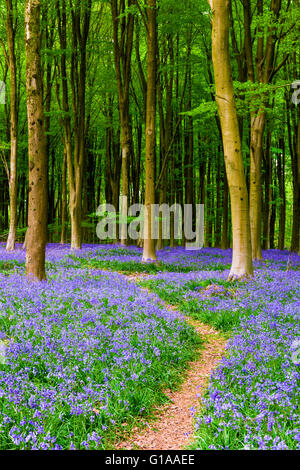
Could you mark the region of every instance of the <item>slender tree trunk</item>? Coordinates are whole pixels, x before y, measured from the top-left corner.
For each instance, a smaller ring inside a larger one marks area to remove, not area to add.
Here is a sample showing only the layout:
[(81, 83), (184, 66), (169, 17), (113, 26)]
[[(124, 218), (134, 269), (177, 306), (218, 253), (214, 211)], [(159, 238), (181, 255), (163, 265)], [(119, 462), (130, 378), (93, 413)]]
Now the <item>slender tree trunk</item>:
[[(274, 249), (275, 247), (275, 234), (276, 214), (276, 203), (273, 203), (272, 206), (271, 210), (270, 225), (270, 238), (269, 245), (270, 249)], [(272, 200), (275, 201), (277, 196), (276, 193), (275, 189), (273, 189), (272, 194)]]
[(221, 163), (220, 159), (221, 155), (221, 145), (219, 145), (218, 148), (218, 157), (216, 161), (217, 166), (216, 189), (217, 194), (216, 196), (216, 200), (215, 223), (215, 227), (214, 231), (215, 237), (214, 242), (214, 246), (219, 248), (221, 245), (221, 215), (222, 211), (221, 204)]
[(252, 256), (253, 260), (257, 259), (262, 260), (261, 243), (261, 226), (262, 222), (261, 215), (262, 187), (261, 167), (262, 163), (263, 141), (263, 135), (265, 126), (266, 114), (264, 111), (260, 110), (257, 115), (252, 114), (251, 119), (251, 131), (250, 154), (250, 224), (251, 230)]
[(272, 132), (270, 129), (267, 135), (265, 149), (263, 154), (264, 156), (264, 170), (265, 176), (264, 199), (264, 206), (262, 211), (263, 215), (263, 248), (266, 250), (270, 249), (270, 228), (271, 214), (272, 192), (272, 157), (271, 150), (272, 136)]
[(106, 158), (105, 185), (105, 197), (106, 203), (111, 204), (112, 202), (112, 188), (111, 184), (112, 176), (112, 170), (111, 166), (112, 164), (111, 160), (112, 152), (112, 131), (111, 127), (110, 127), (106, 129), (106, 137), (105, 141), (106, 151)]
[[(206, 168), (206, 151), (201, 149), (201, 135), (199, 131), (198, 138), (199, 158), (199, 175), (200, 181), (199, 194), (199, 198), (200, 204), (206, 205), (205, 204), (205, 199), (206, 201), (205, 194), (205, 189)], [(204, 136), (204, 141), (205, 143), (206, 139)]]
[(145, 164), (145, 207), (146, 211), (144, 223), (144, 236), (143, 261), (156, 261), (155, 245), (155, 241), (152, 237), (152, 228), (154, 221), (152, 214), (152, 207), (155, 203), (155, 171), (156, 149), (156, 135), (155, 131), (156, 115), (156, 26), (156, 0), (147, 0), (147, 7), (148, 26), (147, 31), (147, 47), (148, 51), (147, 66), (147, 94), (146, 117), (146, 141)]
[[(174, 159), (174, 154), (172, 151), (170, 165), (171, 169), (170, 176), (169, 180), (170, 190), (169, 202), (171, 207), (175, 204), (176, 200), (175, 199), (175, 185), (174, 174), (175, 170)], [(170, 218), (170, 247), (173, 248), (175, 247), (175, 229), (174, 225), (175, 221), (174, 213), (172, 210)]]
[[(192, 220), (194, 226), (195, 218), (195, 206), (194, 183), (194, 170), (193, 166), (194, 154), (194, 140), (193, 135), (194, 129), (193, 122), (193, 118), (190, 116), (186, 118), (185, 138), (184, 139), (185, 143), (184, 154), (184, 171), (185, 193), (185, 204), (192, 206)], [(190, 27), (188, 31), (187, 44), (187, 59), (186, 57), (187, 65), (186, 73), (187, 83), (187, 109), (189, 112), (192, 108), (192, 82), (191, 63), (192, 31)]]
[(211, 172), (211, 161), (209, 158), (207, 162), (206, 177), (206, 213), (205, 234), (205, 246), (207, 247), (211, 247), (212, 245), (212, 201)]
[(133, 166), (132, 176), (133, 190), (133, 199), (132, 203), (134, 204), (138, 204), (140, 199), (140, 183), (141, 165), (142, 143), (142, 126), (141, 122), (137, 122), (136, 129), (136, 133), (137, 137), (136, 142), (136, 150), (135, 155), (136, 157), (132, 166)]
[(211, 0), (210, 4), (213, 12), (212, 45), (212, 57), (215, 76), (216, 96), (219, 112), (222, 132), (224, 153), (226, 169), (231, 200), (232, 216), (233, 251), (232, 267), (228, 278), (241, 277), (253, 274), (251, 251), (250, 222), (249, 218), (248, 197), (243, 164), (241, 143), (239, 131), (239, 126), (234, 95), (232, 76), (229, 51), (229, 0)]
[(282, 153), (278, 155), (278, 160), (277, 169), (279, 188), (280, 203), (279, 216), (279, 229), (278, 250), (284, 250), (285, 236), (286, 209), (286, 205), (285, 182), (285, 142), (283, 136), (279, 141), (279, 146), (282, 150)]
[(229, 247), (228, 231), (229, 225), (228, 202), (229, 195), (229, 191), (226, 173), (226, 169), (225, 171), (224, 177), (223, 198), (223, 204), (222, 225), (222, 231), (221, 248), (224, 249), (230, 248)]
[(35, 280), (42, 280), (46, 278), (45, 267), (45, 255), (47, 220), (47, 166), (46, 139), (44, 129), (41, 58), (40, 21), (40, 12), (41, 2), (37, 0), (26, 0), (25, 5), (25, 39), (26, 73), (27, 109), (28, 127), (28, 144), (29, 166), (29, 197), (28, 228), (26, 246), (26, 275)]
[(17, 84), (16, 67), (15, 44), (15, 33), (13, 21), (13, 5), (12, 0), (6, 0), (7, 10), (7, 36), (9, 59), (10, 83), (10, 139), (11, 143), (10, 156), (9, 187), (10, 209), (10, 219), (9, 232), (6, 247), (7, 251), (13, 251), (15, 248), (17, 224), (17, 194), (18, 190), (17, 181), (17, 163), (18, 141), (18, 122), (17, 99)]
[(66, 235), (67, 231), (66, 229), (67, 215), (67, 183), (66, 179), (67, 173), (67, 162), (66, 151), (64, 151), (63, 162), (62, 184), (62, 197), (61, 218), (61, 238), (60, 242), (61, 244), (65, 244), (67, 239)]

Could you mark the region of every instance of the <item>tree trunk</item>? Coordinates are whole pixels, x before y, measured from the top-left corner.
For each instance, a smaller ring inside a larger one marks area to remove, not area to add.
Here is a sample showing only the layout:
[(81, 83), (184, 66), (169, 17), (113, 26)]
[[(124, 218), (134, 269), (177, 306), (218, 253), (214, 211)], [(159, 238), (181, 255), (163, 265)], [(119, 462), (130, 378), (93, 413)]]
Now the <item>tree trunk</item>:
[(145, 170), (145, 206), (146, 212), (144, 222), (144, 234), (143, 261), (156, 261), (155, 245), (155, 241), (152, 237), (152, 228), (154, 220), (152, 216), (152, 208), (155, 203), (155, 170), (156, 148), (156, 135), (155, 131), (156, 115), (156, 0), (147, 0), (147, 7), (148, 26), (147, 31), (147, 47), (148, 51), (147, 66), (147, 94), (146, 117), (146, 133)]
[(215, 222), (215, 227), (214, 232), (215, 236), (214, 241), (214, 246), (219, 248), (221, 245), (221, 215), (222, 211), (221, 204), (221, 153), (221, 145), (219, 145), (218, 148), (218, 156), (216, 162), (217, 166), (216, 187), (216, 193), (217, 191), (216, 199)]
[(263, 153), (264, 169), (265, 176), (264, 197), (264, 206), (262, 211), (263, 217), (263, 248), (266, 250), (270, 249), (270, 228), (271, 214), (272, 192), (272, 156), (271, 151), (272, 135), (272, 131), (270, 130), (268, 131), (266, 140), (265, 149)]
[(261, 222), (262, 224), (261, 213), (262, 187), (261, 169), (263, 145), (263, 136), (265, 125), (266, 116), (265, 111), (261, 110), (255, 115), (251, 115), (251, 131), (250, 154), (250, 222), (251, 232), (252, 254), (253, 261), (254, 259), (262, 260), (261, 243)]
[(17, 182), (17, 162), (18, 140), (18, 122), (17, 99), (17, 86), (16, 67), (15, 44), (15, 32), (13, 22), (13, 5), (12, 0), (6, 0), (7, 10), (7, 36), (9, 59), (10, 83), (10, 139), (11, 143), (10, 158), (9, 187), (10, 209), (10, 219), (9, 232), (6, 247), (6, 251), (13, 251), (15, 248), (17, 224), (17, 193), (18, 189)]
[(229, 220), (228, 207), (229, 190), (228, 185), (226, 173), (226, 169), (225, 172), (224, 177), (223, 198), (223, 204), (222, 225), (222, 231), (221, 248), (224, 249), (228, 249), (230, 245), (228, 237)]
[(212, 245), (212, 198), (211, 175), (211, 159), (208, 159), (207, 163), (206, 176), (206, 210), (205, 233), (205, 246), (207, 247), (211, 247)]
[[(185, 136), (184, 141), (185, 145), (184, 150), (184, 172), (185, 194), (185, 204), (186, 204), (192, 207), (192, 224), (195, 228), (195, 206), (194, 183), (194, 170), (193, 166), (194, 162), (194, 143), (193, 132), (194, 134), (193, 117), (187, 116), (185, 124)], [(189, 27), (187, 35), (187, 52), (186, 59), (187, 63), (186, 68), (187, 92), (187, 97), (186, 110), (189, 111), (192, 109), (192, 80), (191, 65), (192, 33), (191, 27)]]
[(67, 162), (66, 151), (64, 151), (63, 162), (62, 184), (62, 198), (61, 205), (62, 203), (61, 212), (61, 237), (60, 242), (61, 244), (65, 244), (67, 239), (67, 229), (66, 225), (67, 221), (67, 184), (66, 180), (67, 166)]
[[(272, 206), (271, 210), (270, 223), (270, 239), (269, 243), (270, 249), (274, 249), (275, 247), (275, 234), (276, 214), (276, 203), (273, 203)], [(276, 197), (277, 195), (275, 190), (276, 188), (272, 190), (272, 200), (275, 201), (276, 201)]]
[(233, 256), (231, 270), (229, 275), (229, 279), (251, 275), (253, 274), (251, 251), (250, 224), (249, 218), (248, 197), (243, 164), (241, 143), (239, 129), (233, 86), (229, 49), (229, 0), (212, 0), (210, 2), (213, 12), (212, 45), (212, 57), (215, 76), (216, 96), (219, 112), (222, 132), (225, 163), (231, 200), (233, 244)]
[(42, 280), (46, 278), (45, 267), (45, 255), (47, 220), (47, 176), (46, 139), (44, 129), (41, 60), (40, 49), (41, 51), (40, 31), (40, 12), (41, 2), (37, 0), (26, 0), (25, 5), (25, 39), (26, 73), (27, 109), (28, 127), (28, 144), (29, 166), (29, 195), (28, 228), (26, 244), (26, 275), (35, 280)]
[(286, 211), (286, 205), (285, 182), (285, 144), (284, 137), (279, 139), (279, 146), (283, 152), (278, 155), (278, 160), (277, 169), (279, 188), (280, 203), (279, 216), (279, 229), (278, 250), (284, 250), (285, 236)]

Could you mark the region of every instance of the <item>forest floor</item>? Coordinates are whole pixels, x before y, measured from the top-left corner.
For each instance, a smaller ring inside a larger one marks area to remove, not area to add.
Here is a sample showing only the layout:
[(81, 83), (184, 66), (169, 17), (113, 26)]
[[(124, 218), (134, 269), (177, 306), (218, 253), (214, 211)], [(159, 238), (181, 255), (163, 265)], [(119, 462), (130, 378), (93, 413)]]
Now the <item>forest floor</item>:
[[(201, 398), (207, 387), (209, 379), (213, 370), (217, 367), (225, 352), (227, 341), (224, 335), (210, 326), (185, 316), (188, 323), (194, 327), (203, 342), (203, 346), (199, 352), (199, 358), (189, 364), (185, 379), (177, 391), (166, 390), (165, 393), (171, 402), (156, 409), (153, 416), (154, 418), (144, 429), (134, 428), (133, 433), (127, 440), (120, 442), (116, 445), (116, 449), (123, 450), (177, 450), (187, 448), (192, 442), (194, 438), (194, 427), (195, 429), (194, 417), (199, 411), (201, 404)], [(132, 274), (125, 277), (134, 282), (147, 277), (147, 274)], [(177, 310), (176, 306), (168, 304), (162, 301), (162, 305), (169, 310)]]
[(177, 450), (185, 448), (197, 450), (300, 449), (299, 407), (300, 395), (300, 256), (286, 251), (271, 250), (263, 252), (264, 260), (255, 264), (255, 273), (252, 279), (228, 282), (232, 254), (231, 250), (206, 249), (188, 253), (184, 248), (166, 249), (158, 253), (158, 263), (142, 263), (142, 251), (134, 247), (85, 245), (81, 251), (71, 253), (68, 245), (48, 244), (46, 253), (47, 281), (31, 284), (25, 277), (25, 254), (20, 245), (13, 253), (6, 253), (4, 243), (0, 245), (0, 450), (71, 450), (120, 449)]

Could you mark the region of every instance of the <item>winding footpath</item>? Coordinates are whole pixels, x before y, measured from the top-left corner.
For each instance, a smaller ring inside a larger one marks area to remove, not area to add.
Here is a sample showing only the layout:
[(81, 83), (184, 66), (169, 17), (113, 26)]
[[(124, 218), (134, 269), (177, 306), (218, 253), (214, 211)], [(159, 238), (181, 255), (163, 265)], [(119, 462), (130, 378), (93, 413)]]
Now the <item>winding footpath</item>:
[[(187, 447), (193, 442), (194, 428), (194, 415), (199, 411), (200, 405), (200, 400), (207, 386), (212, 371), (217, 367), (225, 352), (227, 342), (222, 335), (211, 327), (195, 320), (186, 317), (186, 319), (196, 330), (201, 338), (204, 342), (199, 352), (199, 358), (189, 364), (187, 374), (183, 383), (178, 390), (174, 391), (167, 390), (165, 393), (170, 398), (170, 403), (156, 409), (154, 413), (155, 419), (150, 423), (146, 423), (146, 427), (141, 430), (134, 428), (133, 433), (128, 440), (118, 443), (114, 448), (125, 450), (179, 450)], [(125, 276), (131, 281), (135, 281), (140, 277), (136, 275)], [(168, 305), (163, 302), (166, 308), (176, 310), (176, 307)]]

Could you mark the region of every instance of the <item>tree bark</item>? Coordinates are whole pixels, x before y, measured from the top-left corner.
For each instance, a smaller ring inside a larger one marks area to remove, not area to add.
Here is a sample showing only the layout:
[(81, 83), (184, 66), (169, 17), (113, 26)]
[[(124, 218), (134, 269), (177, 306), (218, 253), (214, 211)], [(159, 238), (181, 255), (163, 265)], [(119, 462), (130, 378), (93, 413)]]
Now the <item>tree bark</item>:
[(221, 244), (221, 217), (222, 213), (221, 200), (221, 153), (222, 149), (220, 144), (218, 147), (218, 156), (216, 160), (217, 167), (216, 184), (216, 206), (215, 215), (214, 242), (214, 246), (218, 248), (220, 248)]
[(47, 164), (46, 139), (44, 129), (43, 96), (41, 61), (40, 18), (40, 12), (41, 2), (37, 0), (26, 0), (25, 5), (25, 42), (27, 109), (28, 127), (29, 184), (29, 195), (28, 228), (26, 244), (26, 273), (27, 277), (40, 281), (46, 279), (45, 266), (45, 256), (47, 221)]
[(64, 150), (63, 162), (62, 183), (62, 196), (61, 205), (62, 203), (61, 210), (61, 237), (60, 242), (61, 244), (65, 244), (67, 239), (67, 229), (66, 225), (67, 221), (67, 184), (66, 180), (67, 172), (67, 162), (66, 151)]
[(253, 274), (251, 251), (250, 224), (248, 202), (248, 196), (243, 164), (241, 143), (239, 129), (234, 93), (230, 60), (229, 49), (229, 0), (211, 0), (210, 4), (213, 12), (212, 43), (212, 57), (215, 77), (216, 95), (220, 118), (223, 140), (224, 155), (231, 200), (233, 243), (233, 256), (231, 270), (229, 275), (229, 279), (251, 275)]
[(262, 166), (263, 137), (266, 119), (266, 115), (265, 111), (261, 110), (256, 114), (252, 113), (251, 120), (250, 165), (250, 222), (251, 232), (252, 254), (253, 261), (254, 259), (262, 260), (261, 243), (261, 226), (262, 222), (261, 215), (262, 187), (261, 164)]
[[(285, 144), (284, 137), (279, 139), (279, 146), (283, 153), (278, 154), (278, 158), (277, 171), (279, 187), (280, 204), (279, 215), (279, 227), (278, 250), (284, 250), (285, 238), (286, 213), (286, 204), (285, 181)], [(284, 128), (285, 130), (285, 123)]]
[(10, 209), (10, 217), (9, 232), (6, 247), (7, 252), (15, 250), (17, 223), (17, 193), (18, 189), (17, 182), (17, 163), (18, 141), (18, 121), (17, 98), (17, 85), (16, 66), (15, 43), (15, 31), (13, 21), (13, 5), (12, 0), (6, 0), (7, 12), (7, 25), (6, 23), (9, 60), (10, 82), (10, 139), (11, 143), (10, 156), (9, 187)]
[(264, 159), (263, 158), (264, 164), (265, 181), (264, 192), (264, 206), (262, 211), (263, 217), (263, 248), (266, 250), (270, 249), (270, 229), (272, 202), (272, 156), (271, 152), (272, 132), (271, 130), (268, 131), (266, 140), (265, 149), (263, 153)]
[(228, 249), (230, 245), (228, 234), (229, 220), (228, 207), (229, 191), (227, 179), (226, 170), (225, 171), (224, 177), (223, 196), (223, 201), (222, 222), (222, 231), (221, 248), (224, 249)]
[(147, 48), (148, 52), (147, 65), (147, 91), (146, 114), (146, 133), (145, 172), (145, 206), (146, 212), (144, 222), (144, 234), (143, 261), (157, 261), (155, 249), (155, 241), (152, 237), (152, 228), (154, 221), (152, 212), (152, 208), (155, 203), (155, 171), (156, 149), (156, 134), (155, 130), (156, 116), (156, 46), (157, 42), (156, 37), (156, 0), (147, 0), (147, 16), (148, 20), (147, 31)]

